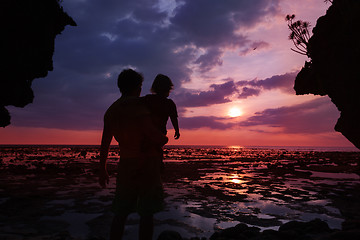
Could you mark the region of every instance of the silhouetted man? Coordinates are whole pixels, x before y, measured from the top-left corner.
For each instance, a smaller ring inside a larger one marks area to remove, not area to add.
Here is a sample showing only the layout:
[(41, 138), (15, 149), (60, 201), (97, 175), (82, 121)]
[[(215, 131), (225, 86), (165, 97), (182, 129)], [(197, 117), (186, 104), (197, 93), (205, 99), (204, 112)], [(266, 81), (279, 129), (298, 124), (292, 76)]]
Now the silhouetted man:
[(100, 171), (99, 182), (102, 187), (106, 187), (109, 182), (109, 176), (106, 169), (106, 165), (109, 147), (113, 136), (119, 144), (120, 152), (120, 158), (117, 177), (116, 192), (112, 209), (115, 214), (111, 227), (110, 240), (121, 239), (124, 231), (125, 222), (128, 215), (133, 212), (137, 212), (140, 216), (139, 235), (139, 239), (152, 239), (153, 231), (153, 214), (163, 209), (163, 192), (160, 174), (160, 159), (157, 149), (167, 143), (168, 138), (153, 126), (149, 112), (139, 97), (141, 90), (143, 79), (142, 75), (130, 69), (126, 69), (119, 74), (118, 81), (118, 86), (122, 96), (109, 107), (104, 116), (104, 125), (100, 153)]

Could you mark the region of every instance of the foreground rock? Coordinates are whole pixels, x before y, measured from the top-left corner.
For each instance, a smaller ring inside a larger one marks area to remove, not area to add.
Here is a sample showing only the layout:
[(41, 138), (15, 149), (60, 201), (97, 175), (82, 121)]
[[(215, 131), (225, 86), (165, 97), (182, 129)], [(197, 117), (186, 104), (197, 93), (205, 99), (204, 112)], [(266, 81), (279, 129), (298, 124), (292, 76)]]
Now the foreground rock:
[[(338, 239), (345, 240), (360, 239), (360, 221), (352, 221), (351, 224), (345, 222), (342, 230), (330, 229), (327, 223), (319, 219), (316, 219), (308, 222), (291, 221), (281, 226), (278, 231), (272, 230), (265, 230), (261, 232), (259, 227), (250, 227), (245, 224), (241, 223), (233, 227), (231, 227), (215, 233), (211, 236), (209, 240), (282, 240), (333, 240)], [(165, 231), (159, 235), (158, 240), (186, 240), (180, 234), (174, 231)], [(206, 238), (193, 237), (189, 240), (205, 240)]]

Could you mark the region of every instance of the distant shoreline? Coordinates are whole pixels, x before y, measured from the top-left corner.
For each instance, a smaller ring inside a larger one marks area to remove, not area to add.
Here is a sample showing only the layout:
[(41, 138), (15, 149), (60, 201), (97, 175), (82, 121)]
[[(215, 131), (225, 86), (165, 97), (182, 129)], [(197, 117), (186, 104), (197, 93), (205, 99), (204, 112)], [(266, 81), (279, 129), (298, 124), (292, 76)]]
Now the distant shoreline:
[[(165, 145), (165, 148), (171, 149), (172, 148), (184, 148), (186, 149), (203, 148), (207, 149), (212, 148), (223, 148), (246, 149), (271, 149), (276, 150), (297, 151), (308, 151), (331, 152), (359, 152), (360, 150), (355, 147), (323, 146), (230, 146), (222, 145), (224, 146), (218, 145)], [(86, 145), (76, 144), (0, 144), (0, 149), (9, 147), (13, 148), (32, 147), (57, 147), (86, 148), (99, 148), (101, 145), (90, 145), (84, 144)], [(118, 145), (111, 145), (110, 148), (116, 148)]]

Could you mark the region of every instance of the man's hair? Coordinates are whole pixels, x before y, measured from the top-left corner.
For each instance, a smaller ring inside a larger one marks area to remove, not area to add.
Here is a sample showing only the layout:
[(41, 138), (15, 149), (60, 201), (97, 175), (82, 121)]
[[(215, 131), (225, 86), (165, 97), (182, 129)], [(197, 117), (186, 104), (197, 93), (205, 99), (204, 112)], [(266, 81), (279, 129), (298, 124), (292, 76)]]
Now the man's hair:
[(153, 85), (152, 83), (151, 91), (152, 93), (156, 93), (158, 94), (170, 92), (170, 90), (172, 90), (174, 85), (173, 84), (171, 80), (168, 76), (162, 74), (158, 74), (154, 80)]
[(143, 75), (131, 69), (125, 69), (120, 73), (118, 77), (117, 84), (121, 93), (123, 94), (127, 94), (131, 92), (137, 88), (142, 85), (143, 79)]

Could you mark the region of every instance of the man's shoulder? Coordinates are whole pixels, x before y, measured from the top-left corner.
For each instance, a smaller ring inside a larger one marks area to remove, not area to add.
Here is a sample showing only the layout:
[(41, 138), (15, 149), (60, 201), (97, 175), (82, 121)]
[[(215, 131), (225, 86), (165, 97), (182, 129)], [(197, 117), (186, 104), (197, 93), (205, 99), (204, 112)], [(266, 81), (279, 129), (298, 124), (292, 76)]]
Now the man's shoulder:
[(158, 101), (160, 100), (158, 96), (155, 94), (148, 94), (140, 98), (142, 99), (142, 100), (146, 102), (153, 101)]
[(174, 104), (174, 102), (170, 99), (166, 97), (156, 94), (149, 94), (145, 96), (144, 95), (143, 100), (148, 103), (165, 104)]
[(139, 115), (137, 116), (148, 114), (148, 111), (140, 97), (130, 97), (128, 98), (120, 98), (113, 103), (107, 110), (105, 114), (105, 118), (107, 116), (109, 117), (113, 115), (129, 115), (127, 116), (135, 115)]
[(109, 106), (105, 113), (105, 116), (107, 116), (111, 114), (119, 108), (121, 108), (121, 102), (120, 98), (118, 99)]

